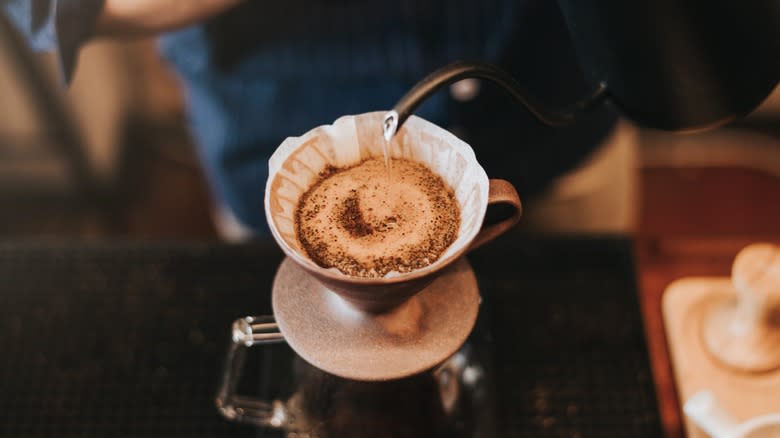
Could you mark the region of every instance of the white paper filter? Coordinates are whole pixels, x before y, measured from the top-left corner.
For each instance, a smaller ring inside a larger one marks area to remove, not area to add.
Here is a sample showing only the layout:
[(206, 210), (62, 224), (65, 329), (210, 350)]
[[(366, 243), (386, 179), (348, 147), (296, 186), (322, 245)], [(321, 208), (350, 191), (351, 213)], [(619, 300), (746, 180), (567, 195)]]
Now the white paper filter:
[[(295, 210), (301, 196), (315, 181), (328, 164), (337, 167), (354, 165), (369, 157), (381, 157), (383, 153), (382, 122), (384, 112), (375, 112), (352, 116), (345, 116), (338, 119), (331, 125), (320, 126), (299, 137), (289, 137), (282, 143), (269, 160), (269, 178), (266, 186), (265, 205), (269, 225), (280, 243), (307, 259), (305, 252), (301, 249), (295, 236), (294, 221)], [(440, 176), (453, 188), (461, 211), (461, 222), (458, 238), (432, 266), (443, 262), (475, 237), (481, 226), (488, 200), (488, 180), (484, 171), (478, 163), (470, 146), (447, 131), (419, 117), (411, 116), (401, 128), (393, 140), (390, 150), (391, 157), (401, 157), (423, 163)]]

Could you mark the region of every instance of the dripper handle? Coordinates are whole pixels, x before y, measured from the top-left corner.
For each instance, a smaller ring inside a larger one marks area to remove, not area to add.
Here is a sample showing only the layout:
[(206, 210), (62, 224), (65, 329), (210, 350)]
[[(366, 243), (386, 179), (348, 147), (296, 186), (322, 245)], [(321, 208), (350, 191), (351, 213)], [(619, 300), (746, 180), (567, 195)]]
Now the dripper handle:
[(499, 222), (483, 227), (479, 232), (469, 247), (469, 251), (473, 250), (493, 240), (510, 229), (519, 222), (522, 212), (522, 206), (520, 198), (515, 188), (510, 182), (500, 179), (489, 179), (488, 205), (505, 204), (513, 207), (513, 213), (507, 218)]
[(273, 316), (244, 317), (235, 321), (232, 326), (232, 341), (229, 348), (224, 371), (215, 401), (219, 413), (228, 420), (252, 424), (258, 426), (277, 428), (284, 428), (290, 423), (291, 419), (285, 403), (279, 400), (268, 401), (237, 395), (236, 390), (243, 368), (247, 348), (258, 345), (266, 345), (284, 342), (284, 338), (280, 332)]

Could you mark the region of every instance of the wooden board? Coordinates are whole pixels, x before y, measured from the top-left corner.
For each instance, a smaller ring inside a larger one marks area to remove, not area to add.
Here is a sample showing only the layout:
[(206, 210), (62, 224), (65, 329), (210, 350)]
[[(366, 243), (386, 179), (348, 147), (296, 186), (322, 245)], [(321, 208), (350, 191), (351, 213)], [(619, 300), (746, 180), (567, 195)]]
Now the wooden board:
[[(735, 300), (735, 293), (730, 279), (725, 277), (692, 277), (675, 281), (665, 291), (662, 305), (665, 329), (678, 398), (681, 408), (692, 395), (701, 390), (708, 389), (712, 391), (727, 411), (740, 422), (759, 415), (780, 411), (780, 368), (767, 373), (755, 374), (737, 372), (720, 363), (706, 350), (702, 340), (702, 326), (704, 316), (710, 307), (726, 300)], [(707, 437), (688, 418), (682, 415), (687, 436), (691, 438)]]

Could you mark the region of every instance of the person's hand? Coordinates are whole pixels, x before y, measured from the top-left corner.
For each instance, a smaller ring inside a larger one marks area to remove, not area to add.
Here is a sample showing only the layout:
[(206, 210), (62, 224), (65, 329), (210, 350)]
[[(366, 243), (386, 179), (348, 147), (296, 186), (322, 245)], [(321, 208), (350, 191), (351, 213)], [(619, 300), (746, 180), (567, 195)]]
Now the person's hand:
[(232, 6), (239, 4), (243, 0), (105, 0), (104, 8), (98, 20), (96, 32), (98, 36), (148, 36), (187, 26), (206, 19), (223, 11)]

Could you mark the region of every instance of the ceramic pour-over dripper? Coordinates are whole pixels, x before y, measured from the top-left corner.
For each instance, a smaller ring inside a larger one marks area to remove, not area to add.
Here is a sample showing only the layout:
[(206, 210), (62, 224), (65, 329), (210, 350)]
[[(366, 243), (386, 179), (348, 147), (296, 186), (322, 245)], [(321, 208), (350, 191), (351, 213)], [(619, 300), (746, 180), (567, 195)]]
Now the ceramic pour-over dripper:
[[(422, 162), (453, 188), (460, 210), (460, 228), (456, 240), (434, 263), (412, 272), (376, 278), (351, 277), (336, 270), (320, 267), (306, 255), (295, 234), (295, 212), (299, 199), (328, 166), (342, 167), (356, 164), (367, 158), (382, 156), (384, 143), (381, 127), (383, 112), (341, 117), (331, 125), (316, 128), (300, 137), (286, 139), (270, 159), (265, 198), (265, 209), (271, 233), (288, 258), (281, 266), (274, 283), (273, 308), (280, 330), (291, 347), (307, 361), (335, 375), (362, 380), (383, 380), (402, 377), (430, 368), (446, 359), (464, 342), (475, 322), (479, 300), (474, 275), (467, 263), (455, 264), (467, 251), (495, 238), (513, 226), (519, 219), (521, 208), (517, 192), (507, 181), (488, 179), (470, 147), (449, 132), (417, 117), (411, 117), (389, 146), (390, 157)], [(482, 228), (487, 205), (503, 202), (514, 207), (514, 215), (500, 222)]]

